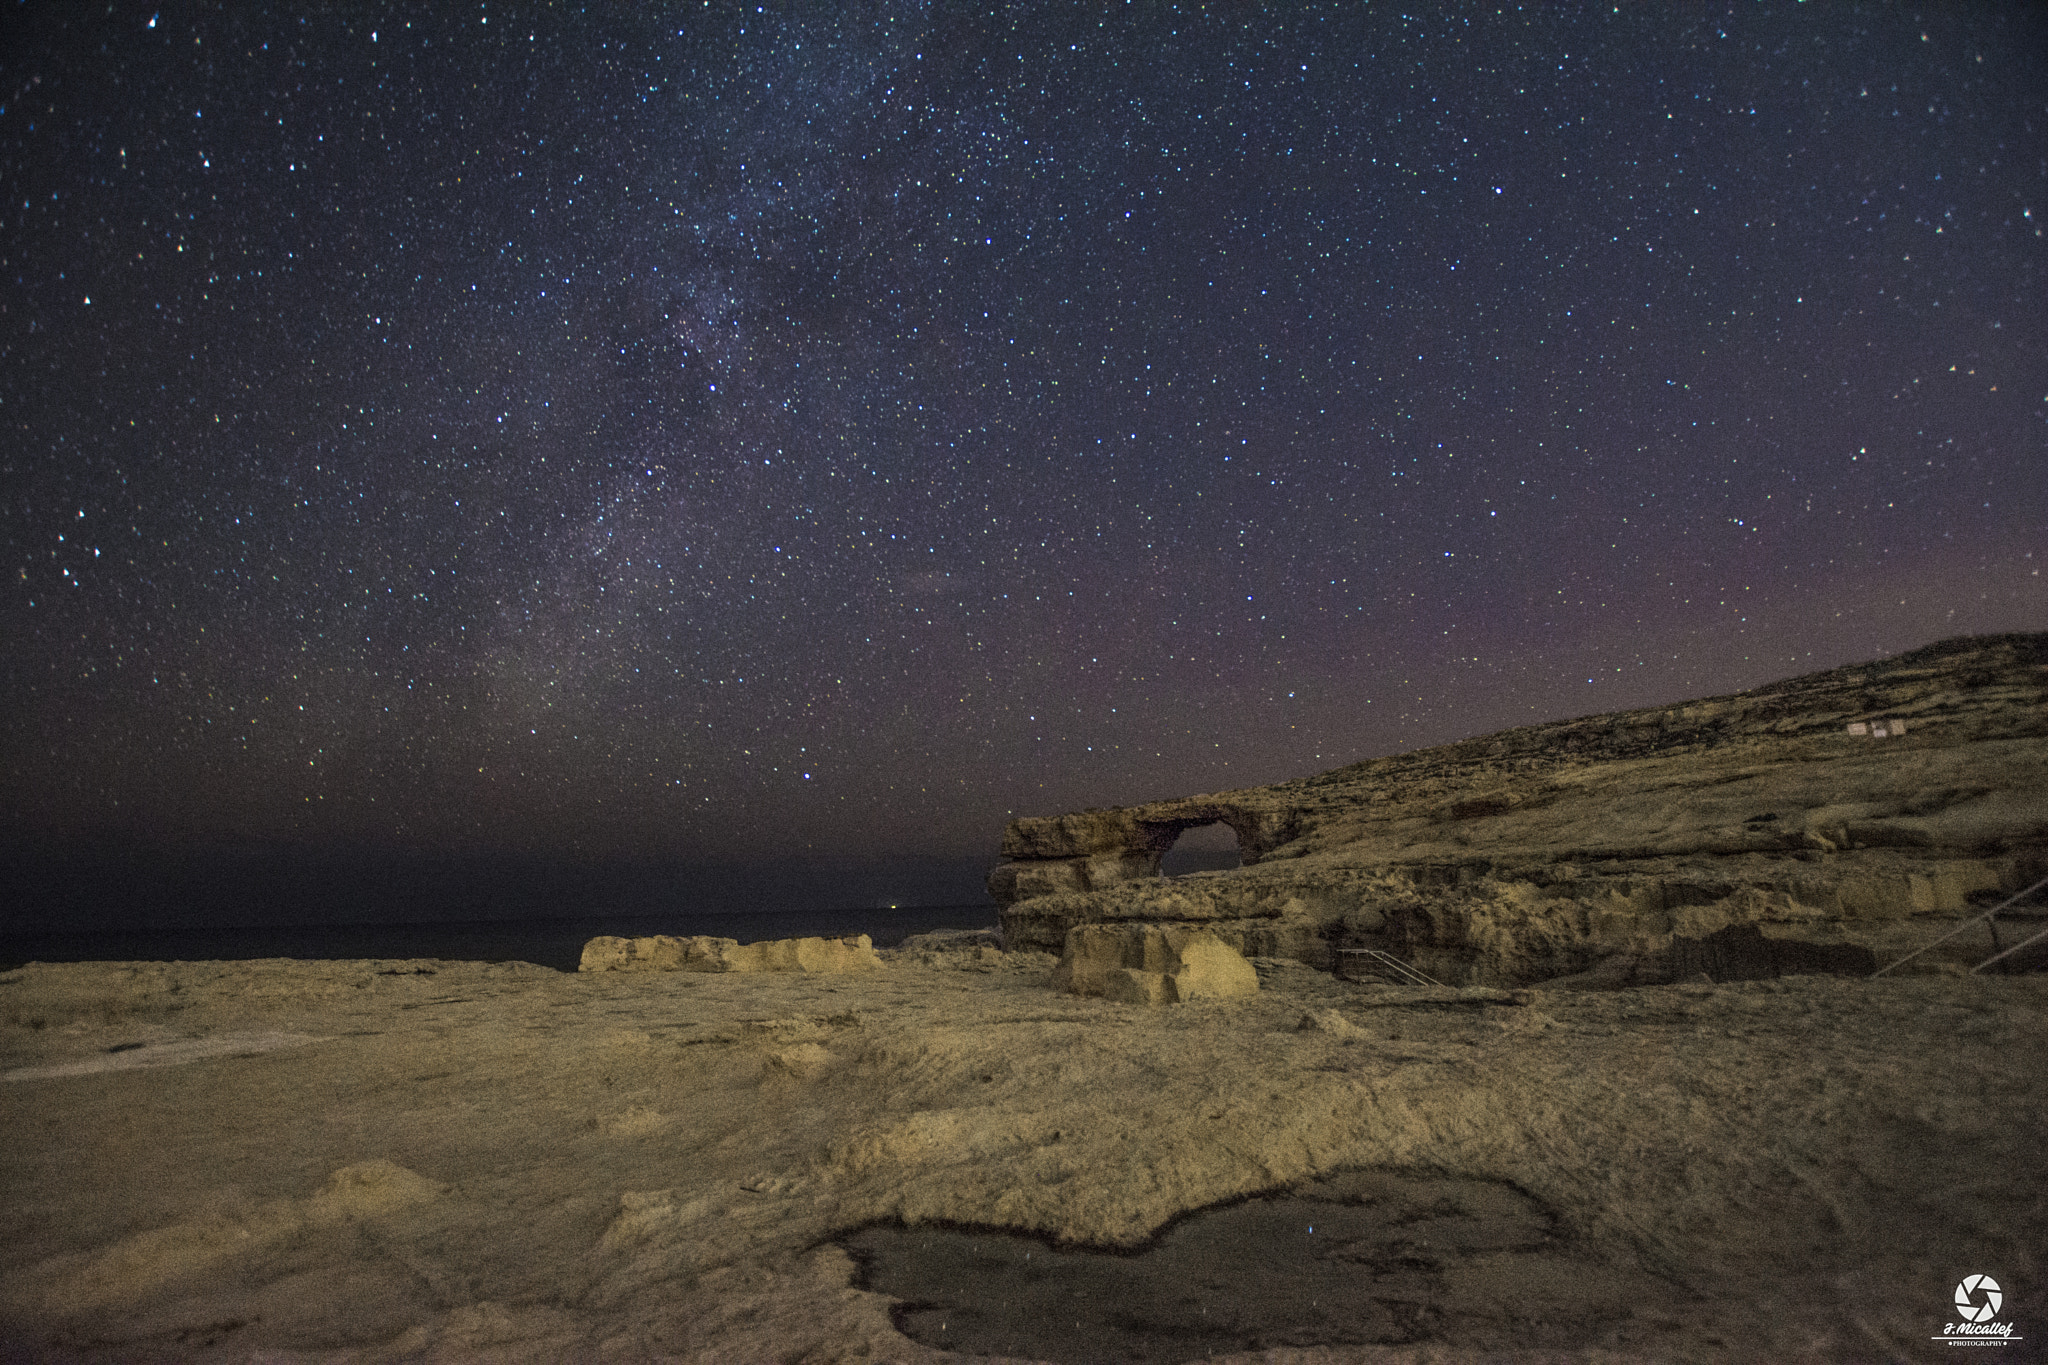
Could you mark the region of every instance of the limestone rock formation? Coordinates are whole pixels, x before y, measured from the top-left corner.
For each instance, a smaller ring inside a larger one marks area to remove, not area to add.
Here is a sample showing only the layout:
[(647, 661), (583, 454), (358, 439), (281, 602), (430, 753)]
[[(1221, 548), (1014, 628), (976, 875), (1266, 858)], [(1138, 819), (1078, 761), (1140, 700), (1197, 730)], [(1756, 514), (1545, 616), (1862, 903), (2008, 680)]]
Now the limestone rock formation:
[(1172, 1004), (1202, 999), (1240, 998), (1258, 993), (1258, 974), (1240, 953), (1207, 930), (1141, 924), (1137, 925), (1081, 925), (1068, 932), (1064, 954), (1051, 975), (1051, 985), (1069, 993), (1144, 1005)]
[(1159, 877), (1162, 857), (1185, 830), (1216, 823), (1228, 825), (1238, 836), (1242, 862), (1249, 867), (1299, 833), (1293, 809), (1283, 803), (1235, 800), (1225, 797), (1194, 797), (1117, 810), (1092, 810), (1071, 815), (1016, 819), (1006, 828), (1001, 853), (1006, 860), (991, 873), (988, 889), (999, 904), (1050, 894), (1094, 891), (1125, 883), (1150, 881)]
[(591, 939), (582, 951), (580, 972), (629, 971), (842, 973), (881, 967), (868, 935), (834, 939), (812, 937), (765, 941), (742, 945), (732, 938), (697, 936), (681, 938), (661, 935), (637, 938), (602, 936)]
[(1044, 970), (1039, 964), (1045, 957), (1041, 954), (1005, 954), (998, 931), (991, 929), (978, 930), (940, 930), (911, 935), (889, 953), (889, 959), (968, 972), (985, 973), (1007, 970)]
[[(1450, 984), (1509, 986), (1572, 975), (1588, 986), (1873, 969), (1899, 958), (2048, 873), (2048, 633), (1951, 639), (1890, 659), (1798, 677), (1729, 696), (1514, 729), (1258, 788), (1010, 823), (990, 882), (1010, 949), (1059, 950), (1077, 925), (1200, 925), (1248, 956), (1283, 957), (1326, 968), (1339, 948), (1381, 948)], [(1238, 833), (1242, 868), (1162, 879), (1159, 859), (1184, 829), (1220, 821)], [(1913, 963), (1914, 970), (1957, 970), (1993, 951), (1992, 935), (1969, 932)]]

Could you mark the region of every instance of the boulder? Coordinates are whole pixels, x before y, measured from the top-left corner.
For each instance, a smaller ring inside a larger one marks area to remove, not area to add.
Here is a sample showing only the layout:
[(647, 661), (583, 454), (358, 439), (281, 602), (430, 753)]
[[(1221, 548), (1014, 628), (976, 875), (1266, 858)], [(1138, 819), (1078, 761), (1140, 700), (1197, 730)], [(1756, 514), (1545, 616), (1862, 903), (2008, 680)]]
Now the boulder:
[(1255, 995), (1260, 988), (1256, 971), (1241, 954), (1208, 930), (1189, 925), (1079, 925), (1068, 932), (1064, 954), (1052, 973), (1051, 985), (1068, 993), (1147, 1005), (1173, 1004), (1203, 999), (1227, 999)]
[(637, 938), (603, 936), (591, 939), (582, 951), (579, 972), (631, 971), (843, 973), (881, 967), (868, 935), (847, 938), (801, 938), (765, 941), (742, 945), (733, 939), (707, 936), (677, 937), (659, 935)]

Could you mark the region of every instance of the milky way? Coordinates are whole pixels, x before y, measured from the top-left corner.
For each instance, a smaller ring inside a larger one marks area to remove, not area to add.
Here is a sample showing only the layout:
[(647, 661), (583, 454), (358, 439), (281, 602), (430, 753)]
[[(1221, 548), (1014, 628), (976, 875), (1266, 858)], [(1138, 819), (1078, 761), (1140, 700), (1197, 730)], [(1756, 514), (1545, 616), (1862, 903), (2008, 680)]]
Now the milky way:
[(1496, 8), (830, 5), (321, 7), (317, 10), (14, 7), (0, 64), (0, 445), (5, 814), (44, 832), (670, 856), (991, 852), (1005, 817), (1263, 783), (1503, 726), (1725, 691), (1963, 633), (2044, 625), (2048, 24), (2034, 6)]

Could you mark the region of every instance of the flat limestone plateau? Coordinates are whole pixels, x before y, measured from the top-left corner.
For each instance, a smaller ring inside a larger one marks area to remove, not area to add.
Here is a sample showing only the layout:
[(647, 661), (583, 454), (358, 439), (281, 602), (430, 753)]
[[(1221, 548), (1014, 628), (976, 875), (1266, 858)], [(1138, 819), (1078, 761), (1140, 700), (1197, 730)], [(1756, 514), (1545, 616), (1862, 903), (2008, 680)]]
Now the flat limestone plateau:
[[(836, 1237), (868, 1249), (898, 1226), (1021, 1232), (1137, 1252), (1122, 1262), (1142, 1277), (1153, 1235), (1190, 1320), (1234, 1311), (1232, 1240), (1181, 1214), (1228, 1201), (1261, 1229), (1241, 1253), (1266, 1269), (1289, 1245), (1275, 1191), (1405, 1178), (1487, 1190), (1558, 1250), (1557, 1273), (1473, 1259), (1434, 1273), (1418, 1253), (1403, 1285), (1357, 1311), (1406, 1324), (1391, 1345), (1256, 1338), (1234, 1359), (1275, 1361), (1952, 1359), (1936, 1344), (1963, 1275), (1992, 1274), (2023, 1343), (1997, 1355), (2024, 1360), (2048, 1334), (2046, 977), (1791, 978), (1589, 992), (1414, 991), (1344, 981), (1294, 962), (1263, 958), (1257, 996), (1152, 1009), (1054, 993), (1050, 957), (961, 939), (884, 954), (883, 967), (848, 975), (564, 974), (516, 963), (288, 962), (33, 965), (0, 975), (0, 1357), (10, 1360), (377, 1361), (931, 1361), (967, 1358), (924, 1343), (948, 1288), (892, 1299)], [(1009, 1301), (1014, 1252), (987, 1257), (980, 1307)], [(1038, 1359), (1105, 1359), (1048, 1336)]]

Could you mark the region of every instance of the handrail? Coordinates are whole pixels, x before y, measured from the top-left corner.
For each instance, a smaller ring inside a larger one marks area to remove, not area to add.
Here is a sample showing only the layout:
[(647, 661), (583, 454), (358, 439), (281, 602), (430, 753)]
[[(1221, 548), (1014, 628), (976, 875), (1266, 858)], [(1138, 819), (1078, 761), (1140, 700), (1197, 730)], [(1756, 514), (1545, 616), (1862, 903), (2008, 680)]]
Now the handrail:
[(1995, 954), (1972, 968), (1972, 974), (1978, 974), (1993, 963), (2022, 950), (2048, 937), (2048, 927), (2013, 946)]
[(1411, 985), (1442, 988), (1442, 984), (1408, 963), (1384, 951), (1373, 949), (1339, 949), (1340, 955), (1355, 958), (1362, 957), (1370, 959), (1372, 965), (1395, 976), (1399, 982)]
[[(1953, 928), (1943, 935), (1872, 974), (1871, 979), (1875, 979), (1979, 923), (1987, 921), (2013, 904), (2048, 886), (2048, 877), (2043, 879), (1982, 914)], [(1974, 968), (1974, 972), (2043, 936), (2038, 934), (2011, 949), (2004, 950)]]

